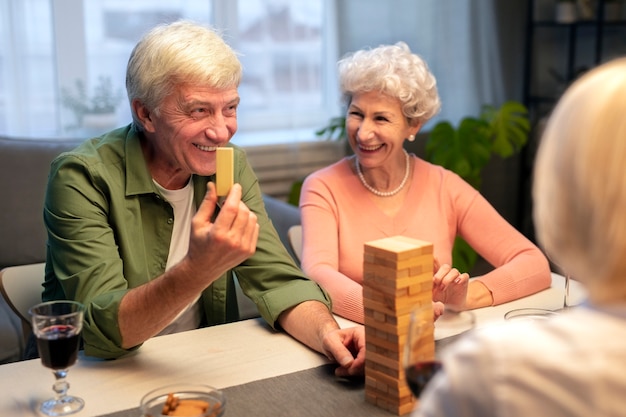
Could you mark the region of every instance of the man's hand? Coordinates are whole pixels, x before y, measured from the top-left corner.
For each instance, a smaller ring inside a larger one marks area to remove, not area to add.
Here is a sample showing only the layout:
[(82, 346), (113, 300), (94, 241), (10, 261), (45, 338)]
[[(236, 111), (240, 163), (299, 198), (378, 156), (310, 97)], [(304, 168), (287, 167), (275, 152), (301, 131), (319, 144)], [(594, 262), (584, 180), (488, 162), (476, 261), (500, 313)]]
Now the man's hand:
[[(192, 220), (189, 249), (186, 257), (163, 274), (150, 282), (130, 290), (121, 300), (118, 318), (124, 348), (134, 347), (156, 334), (172, 321), (181, 310), (196, 299), (201, 292), (229, 269), (241, 263), (255, 253), (259, 230), (256, 216), (241, 200), (241, 186), (235, 183), (216, 219), (212, 222), (217, 202), (215, 185), (209, 181), (207, 193)], [(162, 305), (158, 315), (153, 312), (156, 304)], [(163, 294), (169, 295), (164, 299)]]
[(328, 358), (337, 362), (340, 366), (335, 370), (335, 374), (340, 377), (359, 376), (364, 375), (365, 353), (365, 334), (363, 326), (358, 326), (342, 329), (338, 329), (328, 332), (323, 339), (323, 346), (324, 352)]
[(209, 182), (205, 197), (192, 221), (190, 242), (187, 260), (193, 270), (197, 271), (198, 276), (203, 276), (208, 271), (215, 271), (220, 275), (225, 271), (236, 266), (254, 254), (259, 233), (259, 227), (256, 214), (251, 211), (241, 200), (242, 190), (240, 184), (234, 184), (224, 202), (214, 223), (211, 219), (215, 212), (217, 201), (217, 196), (214, 183)]
[(278, 320), (281, 327), (294, 338), (315, 350), (323, 354), (340, 365), (336, 372), (337, 376), (360, 375), (364, 374), (365, 350), (365, 334), (363, 326), (341, 329), (325, 304), (312, 300), (303, 302), (287, 310), (280, 315)]

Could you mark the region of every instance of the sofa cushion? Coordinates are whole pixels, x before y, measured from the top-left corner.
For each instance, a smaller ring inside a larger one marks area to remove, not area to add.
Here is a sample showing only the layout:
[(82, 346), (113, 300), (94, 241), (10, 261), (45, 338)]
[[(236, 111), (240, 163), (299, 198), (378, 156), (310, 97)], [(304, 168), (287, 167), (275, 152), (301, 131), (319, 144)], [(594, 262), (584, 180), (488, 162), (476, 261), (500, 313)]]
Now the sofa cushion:
[(22, 358), (22, 354), (24, 347), (24, 342), (22, 336), (22, 326), (21, 321), (15, 313), (11, 309), (4, 299), (5, 298), (0, 297), (0, 364), (18, 361)]
[(44, 195), (51, 161), (60, 153), (76, 146), (80, 141), (11, 139), (0, 136), (0, 194), (3, 198), (3, 208), (0, 212), (0, 267), (43, 262), (45, 258), (45, 249), (46, 235), (43, 223), (43, 207)]
[(270, 196), (264, 195), (264, 201), (266, 210), (283, 244), (298, 266), (299, 264), (298, 259), (293, 252), (288, 237), (288, 229), (293, 225), (300, 224), (300, 213), (299, 208), (288, 203)]

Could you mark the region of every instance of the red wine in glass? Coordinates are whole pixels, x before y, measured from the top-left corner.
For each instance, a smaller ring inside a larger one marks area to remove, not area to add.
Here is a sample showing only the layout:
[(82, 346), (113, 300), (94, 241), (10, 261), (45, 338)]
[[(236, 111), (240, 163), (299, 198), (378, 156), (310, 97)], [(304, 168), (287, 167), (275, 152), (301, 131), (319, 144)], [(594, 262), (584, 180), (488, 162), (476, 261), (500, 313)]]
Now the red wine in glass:
[(84, 316), (84, 306), (80, 303), (69, 300), (58, 300), (37, 304), (30, 309), (32, 327), (36, 338), (39, 354), (41, 358), (42, 365), (52, 370), (55, 380), (53, 387), (56, 396), (42, 402), (39, 409), (42, 414), (49, 416), (64, 416), (78, 412), (84, 407), (84, 400), (78, 397), (66, 394), (70, 386), (66, 378), (69, 369), (77, 360)]
[(43, 329), (37, 337), (37, 344), (42, 363), (46, 367), (55, 370), (66, 369), (73, 365), (77, 360), (80, 337), (80, 332), (75, 326), (69, 325), (53, 325)]
[(415, 397), (419, 397), (422, 391), (435, 374), (442, 368), (441, 362), (434, 360), (427, 360), (429, 361), (418, 362), (408, 366), (405, 370), (406, 379), (408, 385)]

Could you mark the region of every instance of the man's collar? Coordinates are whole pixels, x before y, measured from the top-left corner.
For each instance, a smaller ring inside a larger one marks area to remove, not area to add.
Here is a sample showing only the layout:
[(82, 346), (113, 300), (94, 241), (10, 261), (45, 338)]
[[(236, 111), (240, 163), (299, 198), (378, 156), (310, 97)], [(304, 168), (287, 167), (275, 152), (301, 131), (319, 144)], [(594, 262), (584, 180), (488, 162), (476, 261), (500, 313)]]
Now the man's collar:
[(136, 130), (133, 125), (127, 132), (125, 143), (125, 153), (126, 157), (125, 161), (126, 177), (126, 196), (133, 195), (150, 193), (154, 193), (155, 189), (150, 172), (145, 159), (141, 145), (141, 133)]

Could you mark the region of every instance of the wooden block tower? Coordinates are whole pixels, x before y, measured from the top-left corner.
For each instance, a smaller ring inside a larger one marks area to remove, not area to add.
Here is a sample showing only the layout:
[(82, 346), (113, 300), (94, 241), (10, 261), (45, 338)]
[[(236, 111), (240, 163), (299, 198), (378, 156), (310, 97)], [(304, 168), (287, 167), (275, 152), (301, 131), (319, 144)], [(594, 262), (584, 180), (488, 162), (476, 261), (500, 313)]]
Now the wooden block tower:
[[(404, 349), (411, 310), (420, 305), (428, 307), (425, 314), (432, 316), (433, 244), (401, 236), (395, 236), (365, 243), (364, 249), (364, 277), (363, 281), (364, 321), (366, 337), (365, 390), (365, 400), (398, 415), (407, 414), (414, 409), (416, 402), (406, 382), (403, 363)], [(424, 349), (431, 349), (434, 353), (434, 334), (429, 334), (422, 345)]]

